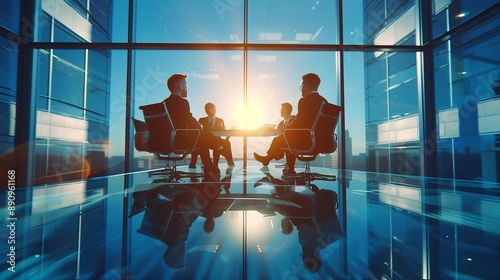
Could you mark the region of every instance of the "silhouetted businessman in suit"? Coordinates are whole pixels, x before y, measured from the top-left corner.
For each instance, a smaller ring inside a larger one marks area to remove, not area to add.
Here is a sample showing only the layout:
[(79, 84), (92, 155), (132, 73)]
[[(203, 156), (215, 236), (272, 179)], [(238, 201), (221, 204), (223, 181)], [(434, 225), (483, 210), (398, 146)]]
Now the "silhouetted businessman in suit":
[[(223, 118), (216, 117), (216, 106), (212, 103), (205, 103), (205, 111), (207, 116), (199, 119), (198, 122), (202, 125), (203, 129), (212, 130), (225, 130), (225, 126)], [(226, 139), (220, 139), (224, 142), (223, 149), (227, 151), (224, 155), (226, 159), (229, 166), (234, 168), (234, 162), (232, 157), (231, 144), (226, 136)], [(194, 152), (191, 156), (191, 161), (188, 168), (196, 168), (197, 158), (199, 154), (198, 152)], [(220, 157), (221, 153), (217, 150), (213, 150), (213, 162), (217, 167)]]
[[(321, 105), (326, 99), (318, 93), (318, 88), (320, 84), (320, 79), (316, 73), (308, 73), (302, 76), (302, 81), (300, 86), (302, 97), (298, 103), (298, 111), (295, 120), (286, 128), (311, 128)], [(285, 152), (281, 149), (288, 147), (283, 134), (274, 138), (265, 156), (254, 153), (254, 158), (265, 166), (267, 166), (271, 160), (278, 160), (284, 158)], [(331, 136), (333, 132), (318, 125), (316, 132), (316, 149), (318, 150), (327, 149), (334, 144)], [(295, 174), (295, 170), (294, 167), (296, 159), (295, 155), (287, 151), (286, 156), (287, 165), (283, 170), (283, 174)], [(288, 139), (294, 142), (301, 143), (301, 139)]]

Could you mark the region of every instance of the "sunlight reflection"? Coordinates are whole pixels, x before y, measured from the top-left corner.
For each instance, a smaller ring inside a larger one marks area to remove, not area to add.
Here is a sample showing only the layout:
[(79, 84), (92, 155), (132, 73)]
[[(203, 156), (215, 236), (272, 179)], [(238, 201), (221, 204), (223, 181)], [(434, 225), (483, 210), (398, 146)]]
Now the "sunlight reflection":
[[(270, 234), (273, 229), (269, 221), (273, 217), (265, 217), (260, 213), (256, 211), (246, 211), (246, 221), (247, 235), (256, 242), (260, 242), (266, 238)], [(234, 225), (231, 231), (238, 236), (242, 236), (243, 232), (241, 227), (242, 223), (238, 222), (232, 221), (231, 225)], [(241, 220), (242, 222), (243, 216), (243, 211), (234, 212), (233, 219)]]

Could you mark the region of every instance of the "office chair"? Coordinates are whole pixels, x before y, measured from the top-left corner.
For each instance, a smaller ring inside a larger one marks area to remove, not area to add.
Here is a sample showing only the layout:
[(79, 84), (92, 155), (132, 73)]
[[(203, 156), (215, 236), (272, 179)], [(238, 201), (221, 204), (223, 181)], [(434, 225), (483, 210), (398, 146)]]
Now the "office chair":
[(147, 147), (148, 129), (147, 125), (145, 122), (132, 117), (133, 122), (135, 130), (136, 131), (134, 135), (134, 146), (137, 151), (142, 151), (149, 152), (148, 145)]
[[(158, 159), (167, 161), (167, 165), (165, 169), (155, 172), (151, 172), (150, 175), (168, 175), (176, 179), (189, 177), (190, 179), (195, 173), (199, 178), (203, 175), (198, 173), (177, 171), (177, 167), (176, 162), (183, 159), (194, 151), (199, 149), (198, 145), (198, 141), (200, 134), (200, 129), (175, 128), (165, 103), (156, 103), (139, 107), (143, 112), (144, 118), (148, 128), (147, 141), (147, 147), (149, 151), (155, 154)], [(168, 165), (171, 160), (173, 164), (172, 168)]]
[[(321, 105), (311, 128), (307, 129), (297, 128), (284, 129), (283, 133), (288, 147), (282, 149), (288, 151), (295, 155), (298, 160), (305, 162), (305, 168), (304, 172), (283, 175), (283, 180), (303, 180), (307, 181), (320, 180), (335, 181), (337, 176), (311, 172), (310, 166), (310, 162), (316, 159), (317, 155), (331, 153), (335, 152), (337, 148), (337, 136), (334, 131), (337, 125), (339, 116), (341, 111), (341, 107), (324, 101)], [(317, 145), (321, 141), (323, 145)]]

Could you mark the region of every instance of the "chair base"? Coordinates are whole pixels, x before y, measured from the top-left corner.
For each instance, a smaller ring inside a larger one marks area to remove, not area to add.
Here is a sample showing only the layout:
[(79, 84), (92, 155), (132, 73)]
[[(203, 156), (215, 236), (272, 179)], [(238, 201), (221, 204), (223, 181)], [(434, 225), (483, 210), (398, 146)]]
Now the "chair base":
[(198, 181), (197, 177), (198, 178), (200, 178), (204, 175), (202, 173), (190, 172), (182, 171), (178, 171), (176, 166), (176, 162), (174, 160), (173, 165), (174, 166), (169, 166), (168, 162), (165, 168), (161, 170), (157, 170), (148, 172), (149, 177), (156, 176), (165, 176), (170, 179), (177, 180), (185, 178), (190, 178), (192, 182)]
[(329, 175), (312, 172), (299, 172), (301, 173), (291, 174), (287, 174), (282, 176), (282, 179), (286, 181), (313, 181), (317, 180), (328, 181), (336, 181), (337, 176), (333, 175)]
[[(334, 175), (330, 175), (313, 172), (311, 172), (310, 165), (310, 160), (306, 160), (305, 163), (305, 170), (306, 171), (293, 174), (284, 174), (282, 177), (283, 180), (288, 181), (306, 181), (308, 182), (316, 180), (331, 181), (336, 181), (336, 176)], [(309, 158), (312, 160), (316, 158), (316, 155), (314, 155)]]

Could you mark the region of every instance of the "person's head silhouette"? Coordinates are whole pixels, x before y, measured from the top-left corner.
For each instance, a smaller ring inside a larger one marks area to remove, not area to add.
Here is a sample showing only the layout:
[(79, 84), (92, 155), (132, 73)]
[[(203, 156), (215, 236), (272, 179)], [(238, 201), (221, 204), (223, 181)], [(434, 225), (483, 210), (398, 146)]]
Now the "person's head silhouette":
[(204, 223), (203, 228), (206, 233), (210, 233), (214, 230), (215, 226), (215, 221), (213, 217), (214, 216), (209, 216)]
[(281, 221), (281, 232), (286, 235), (290, 234), (293, 230), (293, 225), (289, 218), (283, 218)]

